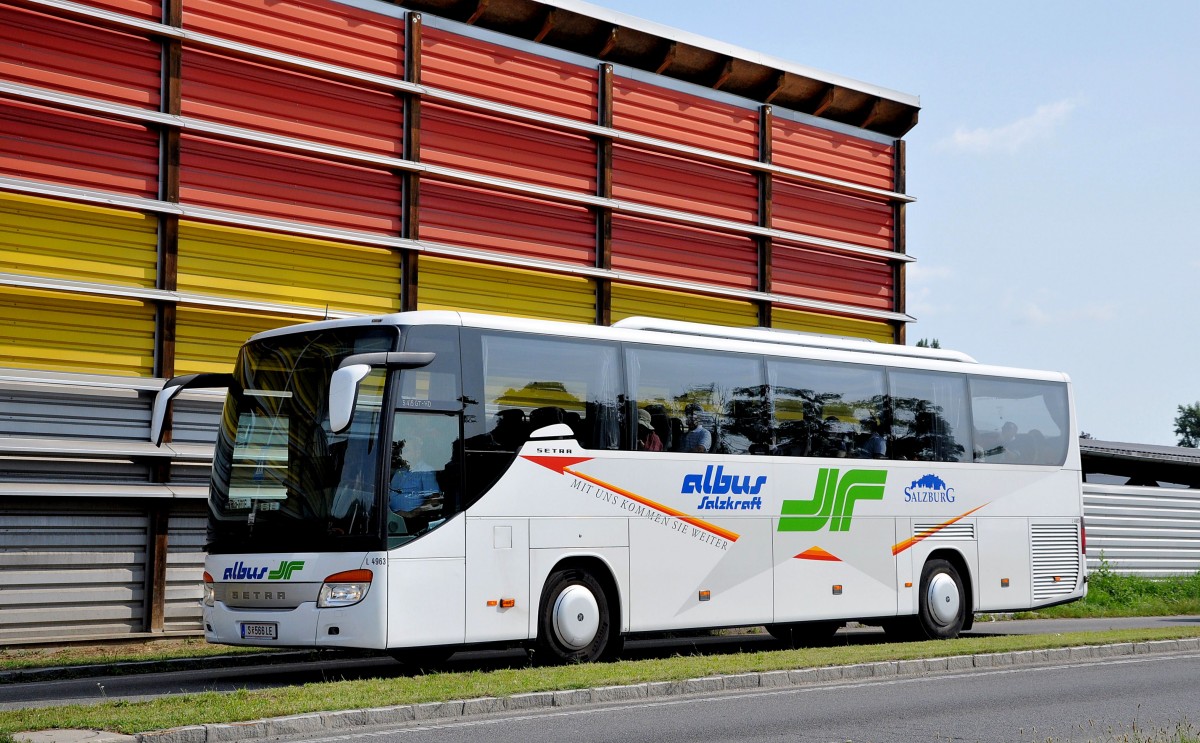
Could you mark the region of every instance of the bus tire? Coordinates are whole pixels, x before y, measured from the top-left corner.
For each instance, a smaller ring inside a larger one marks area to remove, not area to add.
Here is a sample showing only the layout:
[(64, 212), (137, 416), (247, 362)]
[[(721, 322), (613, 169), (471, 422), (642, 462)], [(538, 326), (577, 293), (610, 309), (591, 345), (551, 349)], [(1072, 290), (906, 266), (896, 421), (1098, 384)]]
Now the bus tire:
[(832, 620), (818, 621), (768, 624), (764, 627), (771, 636), (789, 648), (825, 645), (832, 639), (837, 630), (844, 626), (843, 622)]
[(553, 572), (547, 581), (540, 606), (538, 634), (536, 646), (538, 659), (550, 663), (591, 662), (610, 657), (620, 650), (621, 643), (612, 618), (609, 599), (601, 583), (585, 569), (569, 568)]
[(946, 560), (934, 559), (928, 561), (922, 570), (919, 600), (919, 612), (916, 618), (916, 626), (924, 637), (930, 639), (952, 639), (960, 633), (965, 623), (968, 609), (962, 580), (954, 566)]

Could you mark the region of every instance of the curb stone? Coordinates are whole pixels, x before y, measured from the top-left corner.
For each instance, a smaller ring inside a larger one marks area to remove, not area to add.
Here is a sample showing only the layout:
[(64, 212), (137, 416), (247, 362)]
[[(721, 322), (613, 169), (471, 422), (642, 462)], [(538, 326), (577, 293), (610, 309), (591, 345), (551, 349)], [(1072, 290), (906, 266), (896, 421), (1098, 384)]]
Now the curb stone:
[(309, 713), (252, 721), (198, 725), (152, 731), (127, 736), (91, 731), (46, 731), (16, 734), (15, 739), (23, 743), (69, 743), (107, 740), (143, 743), (217, 743), (390, 726), (428, 720), (444, 720), (483, 714), (566, 707), (708, 693), (725, 690), (778, 689), (849, 680), (908, 677), (939, 672), (953, 672), (1150, 654), (1200, 650), (1200, 638), (1156, 641), (931, 658), (728, 675), (572, 690), (524, 693), (510, 696), (433, 702), (365, 709)]

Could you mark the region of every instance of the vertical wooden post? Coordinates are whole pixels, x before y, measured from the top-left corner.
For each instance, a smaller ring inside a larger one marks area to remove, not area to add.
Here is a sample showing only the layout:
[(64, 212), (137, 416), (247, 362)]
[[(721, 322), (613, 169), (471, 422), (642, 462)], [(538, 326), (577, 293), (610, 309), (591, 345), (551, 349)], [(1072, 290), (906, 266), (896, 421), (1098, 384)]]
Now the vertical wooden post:
[[(610, 270), (612, 263), (612, 213), (608, 207), (599, 207), (595, 210), (596, 224), (596, 267)], [(598, 66), (597, 123), (604, 127), (613, 127), (613, 68), (611, 64), (603, 63)], [(597, 139), (597, 195), (606, 199), (612, 197), (613, 155), (612, 138), (600, 135)], [(602, 326), (612, 325), (612, 293), (611, 280), (599, 277), (596, 281), (596, 323)]]
[[(765, 169), (757, 172), (758, 190), (758, 226), (770, 229), (772, 225), (773, 203), (773, 174)], [(762, 235), (755, 238), (758, 249), (758, 290), (762, 292), (770, 292), (772, 279), (771, 275), (773, 246), (773, 239), (767, 235)], [(768, 164), (772, 163), (772, 146), (773, 112), (771, 105), (762, 105), (759, 110), (758, 128), (759, 138), (758, 155), (761, 162)], [(759, 300), (758, 305), (758, 319), (760, 327), (771, 327), (773, 322), (772, 313), (772, 303), (768, 300)]]
[[(897, 254), (903, 255), (907, 252), (906, 233), (906, 202), (896, 201), (893, 206), (894, 220), (894, 249)], [(894, 311), (901, 313), (906, 313), (906, 262), (898, 261), (893, 272), (894, 290)], [(896, 145), (894, 186), (893, 190), (898, 193), (906, 193), (906, 141), (897, 139)], [(906, 344), (907, 323), (898, 320), (895, 324), (894, 341), (899, 344)]]
[[(420, 233), (420, 177), (418, 173), (406, 170), (402, 177), (402, 234), (405, 239), (418, 240)], [(405, 93), (403, 101), (403, 135), (402, 151), (404, 159), (414, 162), (420, 161), (421, 97), (415, 93)], [(422, 19), (421, 14), (409, 11), (406, 18), (404, 78), (409, 83), (420, 84), (421, 75)], [(405, 248), (401, 253), (402, 271), (401, 308), (406, 311), (417, 310), (419, 305), (419, 252)]]

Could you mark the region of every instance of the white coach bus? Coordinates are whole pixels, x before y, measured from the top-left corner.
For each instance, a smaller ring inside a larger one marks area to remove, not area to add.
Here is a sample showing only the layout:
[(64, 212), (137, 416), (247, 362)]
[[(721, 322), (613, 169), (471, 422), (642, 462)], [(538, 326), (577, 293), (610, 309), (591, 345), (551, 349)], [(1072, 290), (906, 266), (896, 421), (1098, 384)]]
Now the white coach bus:
[(1063, 374), (984, 366), (960, 353), (801, 334), (633, 318), (605, 327), (426, 311), (306, 324), (257, 334), (241, 349), (233, 374), (180, 377), (168, 382), (155, 404), (152, 438), (160, 442), (169, 400), (188, 387), (229, 387), (213, 465), (203, 605), (204, 635), (214, 643), (387, 649), (399, 658), (429, 663), (469, 644), (525, 643), (542, 659), (591, 661), (613, 656), (630, 633), (761, 625), (786, 642), (826, 639), (849, 619), (878, 624), (900, 637), (950, 638), (971, 625), (974, 613), (1035, 608), (1080, 599), (1087, 592), (1079, 449), (1070, 382)]

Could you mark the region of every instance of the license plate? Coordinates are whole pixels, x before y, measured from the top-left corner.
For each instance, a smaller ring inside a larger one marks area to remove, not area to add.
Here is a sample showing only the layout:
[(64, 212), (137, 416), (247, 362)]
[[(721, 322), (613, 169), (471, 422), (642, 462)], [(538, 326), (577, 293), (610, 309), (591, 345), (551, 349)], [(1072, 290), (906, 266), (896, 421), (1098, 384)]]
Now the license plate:
[(277, 639), (277, 623), (273, 622), (265, 622), (261, 623), (241, 623), (241, 637), (244, 639)]

